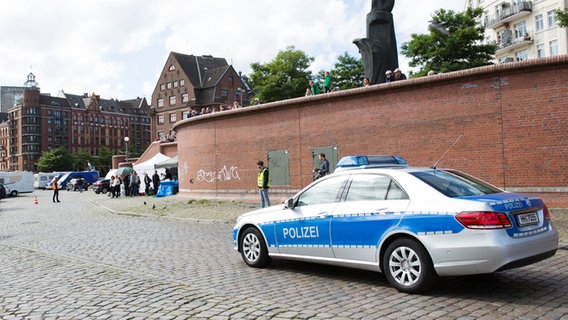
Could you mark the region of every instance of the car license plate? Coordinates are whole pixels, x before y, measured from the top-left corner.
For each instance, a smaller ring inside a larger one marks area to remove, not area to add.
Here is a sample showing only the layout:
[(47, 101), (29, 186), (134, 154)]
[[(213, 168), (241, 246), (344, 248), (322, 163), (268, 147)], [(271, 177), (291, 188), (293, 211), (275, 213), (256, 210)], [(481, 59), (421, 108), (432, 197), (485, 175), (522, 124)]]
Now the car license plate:
[(536, 212), (531, 212), (527, 213), (517, 214), (519, 225), (520, 227), (536, 224), (538, 223), (538, 217)]

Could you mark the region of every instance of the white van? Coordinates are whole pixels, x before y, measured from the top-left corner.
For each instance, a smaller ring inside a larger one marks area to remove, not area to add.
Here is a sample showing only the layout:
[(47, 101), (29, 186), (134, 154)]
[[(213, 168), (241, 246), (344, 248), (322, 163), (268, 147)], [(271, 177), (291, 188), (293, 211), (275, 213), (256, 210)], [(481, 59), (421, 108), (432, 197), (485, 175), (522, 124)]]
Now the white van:
[(34, 174), (34, 188), (37, 189), (41, 189), (45, 190), (48, 183), (53, 180), (54, 177), (63, 175), (64, 174), (68, 173), (71, 171), (67, 171), (63, 172), (54, 172), (48, 173), (42, 172)]
[(32, 172), (28, 171), (15, 171), (13, 172), (0, 172), (0, 183), (3, 184), (10, 189), (10, 196), (16, 196), (21, 193), (32, 193), (34, 190), (34, 176)]

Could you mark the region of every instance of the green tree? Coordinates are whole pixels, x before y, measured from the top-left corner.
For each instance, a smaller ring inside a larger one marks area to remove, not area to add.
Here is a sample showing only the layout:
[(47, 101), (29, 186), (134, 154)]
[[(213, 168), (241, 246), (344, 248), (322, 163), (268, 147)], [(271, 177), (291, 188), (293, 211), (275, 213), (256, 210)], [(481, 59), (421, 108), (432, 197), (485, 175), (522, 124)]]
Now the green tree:
[(112, 159), (113, 153), (111, 149), (106, 146), (101, 146), (98, 151), (99, 154), (97, 158), (95, 156), (93, 165), (103, 167), (108, 166), (109, 168), (112, 164)]
[(270, 102), (303, 96), (308, 85), (308, 82), (311, 77), (311, 73), (308, 69), (314, 58), (309, 56), (300, 50), (296, 50), (294, 46), (288, 46), (285, 50), (278, 53), (275, 59), (265, 64), (261, 64), (257, 62), (251, 64), (252, 72), (249, 76), (252, 86), (256, 92), (261, 101)]
[(43, 152), (36, 164), (37, 169), (42, 172), (63, 171), (69, 171), (73, 170), (73, 162), (72, 157), (69, 152), (65, 147), (62, 146), (55, 149)]
[(493, 44), (481, 44), (484, 37), (485, 28), (478, 22), (483, 12), (483, 8), (468, 8), (465, 12), (459, 13), (442, 9), (436, 10), (433, 19), (433, 24), (441, 24), (450, 34), (431, 28), (428, 34), (411, 34), (412, 40), (408, 42), (403, 43), (401, 53), (410, 58), (409, 66), (414, 67), (420, 67), (419, 71), (415, 73), (409, 73), (413, 76), (424, 76), (431, 70), (438, 72), (448, 72), (472, 68), (491, 64), (496, 48)]
[(330, 73), (333, 78), (333, 82), (334, 86), (339, 87), (339, 89), (344, 90), (359, 87), (361, 87), (363, 83), (364, 71), (364, 67), (361, 58), (357, 58), (349, 55), (346, 51), (344, 54), (337, 57), (337, 61), (334, 66)]
[(88, 170), (88, 163), (90, 163), (92, 157), (90, 153), (85, 151), (82, 151), (78, 152), (72, 156), (73, 169), (77, 171), (84, 171)]
[(560, 10), (562, 9), (556, 9), (555, 12), (557, 22), (558, 26), (563, 27), (568, 27), (568, 9)]

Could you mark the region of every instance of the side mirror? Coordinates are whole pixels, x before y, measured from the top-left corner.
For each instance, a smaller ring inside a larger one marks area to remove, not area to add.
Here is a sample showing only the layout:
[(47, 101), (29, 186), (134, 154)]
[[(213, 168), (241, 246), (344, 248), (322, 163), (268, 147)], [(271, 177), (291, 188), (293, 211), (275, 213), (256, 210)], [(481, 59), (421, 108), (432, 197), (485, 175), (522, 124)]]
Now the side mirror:
[(286, 203), (286, 207), (289, 209), (294, 209), (295, 205), (295, 201), (294, 198), (290, 198), (288, 199), (287, 199)]

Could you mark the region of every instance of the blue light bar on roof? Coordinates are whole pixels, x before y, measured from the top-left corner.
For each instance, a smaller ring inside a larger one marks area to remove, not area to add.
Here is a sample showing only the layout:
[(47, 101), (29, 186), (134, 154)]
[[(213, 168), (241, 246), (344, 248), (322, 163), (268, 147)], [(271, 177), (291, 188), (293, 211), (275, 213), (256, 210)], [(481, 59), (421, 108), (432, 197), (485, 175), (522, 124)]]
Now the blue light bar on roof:
[(354, 156), (346, 156), (340, 159), (340, 160), (337, 164), (338, 167), (355, 167), (369, 164), (367, 156), (363, 156), (358, 155)]
[(338, 167), (346, 168), (347, 167), (379, 166), (384, 165), (386, 166), (391, 165), (408, 165), (406, 161), (402, 157), (398, 156), (378, 155), (369, 156), (359, 155), (353, 156), (346, 156), (340, 159), (340, 160), (337, 164)]

